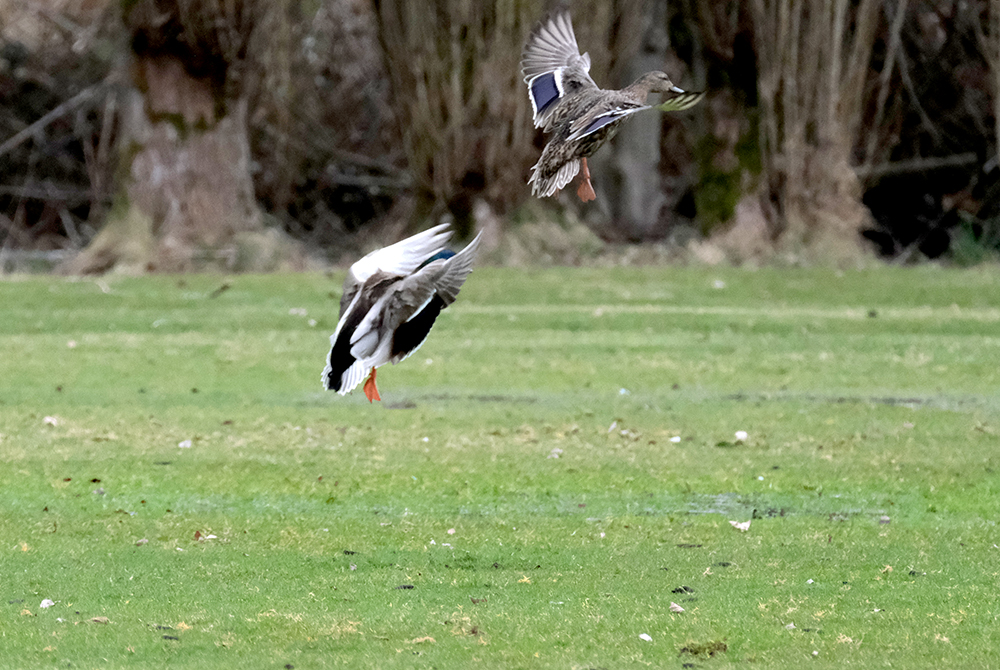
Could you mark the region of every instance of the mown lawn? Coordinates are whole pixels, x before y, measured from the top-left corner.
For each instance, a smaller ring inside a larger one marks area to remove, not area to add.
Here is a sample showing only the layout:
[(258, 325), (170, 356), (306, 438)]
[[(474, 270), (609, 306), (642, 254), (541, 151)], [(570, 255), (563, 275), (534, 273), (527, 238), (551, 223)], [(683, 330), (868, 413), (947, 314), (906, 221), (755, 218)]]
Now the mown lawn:
[[(483, 668), (997, 667), (1000, 657), (1000, 269), (949, 271), (929, 267), (859, 271), (668, 268), (477, 270), (416, 356), (378, 375), (384, 403), (369, 405), (359, 391), (346, 398), (320, 390), (319, 377), (337, 309), (342, 275), (202, 276), (100, 279), (12, 278), (0, 285), (0, 667)], [(728, 523), (753, 521), (745, 533)]]

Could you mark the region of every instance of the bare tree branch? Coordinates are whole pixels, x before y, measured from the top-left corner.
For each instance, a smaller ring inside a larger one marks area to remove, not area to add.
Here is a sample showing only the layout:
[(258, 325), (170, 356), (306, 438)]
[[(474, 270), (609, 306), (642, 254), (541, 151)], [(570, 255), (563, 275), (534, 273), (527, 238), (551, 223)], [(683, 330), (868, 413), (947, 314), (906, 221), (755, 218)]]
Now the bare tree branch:
[(65, 101), (30, 125), (5, 141), (0, 146), (0, 156), (4, 155), (40, 131), (49, 124), (65, 114), (88, 101), (103, 88), (104, 84), (96, 84), (83, 90), (71, 98)]
[(962, 166), (974, 163), (980, 158), (973, 151), (949, 156), (921, 158), (911, 160), (890, 162), (874, 165), (867, 164), (853, 168), (858, 177), (881, 177), (887, 175), (926, 171), (946, 167)]
[[(900, 49), (902, 28), (907, 8), (908, 0), (900, 0), (895, 16), (892, 18), (892, 9), (887, 0), (883, 4), (884, 10), (891, 23), (888, 47), (882, 71), (879, 78), (879, 88), (874, 119), (871, 125), (875, 129), (881, 125), (884, 114), (884, 110), (890, 89), (890, 80), (895, 67), (895, 62)], [(870, 132), (865, 152), (865, 164), (870, 166), (875, 157), (875, 153), (879, 136), (877, 132)]]

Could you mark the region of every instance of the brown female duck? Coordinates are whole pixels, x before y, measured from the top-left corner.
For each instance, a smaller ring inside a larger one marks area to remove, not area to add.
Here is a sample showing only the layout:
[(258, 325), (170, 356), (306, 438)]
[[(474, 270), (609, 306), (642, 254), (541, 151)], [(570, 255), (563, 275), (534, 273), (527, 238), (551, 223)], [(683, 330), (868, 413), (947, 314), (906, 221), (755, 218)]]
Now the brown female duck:
[(582, 201), (594, 200), (596, 196), (590, 181), (587, 159), (615, 134), (624, 119), (637, 112), (653, 108), (645, 103), (649, 93), (674, 93), (678, 94), (655, 108), (665, 111), (679, 111), (697, 104), (704, 96), (703, 92), (694, 93), (686, 92), (674, 85), (665, 73), (657, 71), (646, 73), (622, 90), (606, 90), (599, 88), (589, 75), (590, 63), (589, 54), (580, 54), (569, 13), (557, 13), (539, 25), (528, 38), (521, 60), (522, 73), (528, 88), (535, 125), (552, 134), (532, 172), (528, 183), (532, 185), (532, 194), (539, 197), (551, 196), (564, 187), (583, 169), (583, 181), (577, 192)]

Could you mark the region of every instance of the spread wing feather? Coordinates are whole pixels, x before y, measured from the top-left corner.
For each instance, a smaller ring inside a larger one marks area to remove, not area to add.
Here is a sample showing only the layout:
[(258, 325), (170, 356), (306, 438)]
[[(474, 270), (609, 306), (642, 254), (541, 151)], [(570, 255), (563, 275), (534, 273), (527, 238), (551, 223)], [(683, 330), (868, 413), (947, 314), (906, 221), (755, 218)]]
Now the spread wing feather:
[[(440, 224), (392, 245), (373, 251), (352, 265), (348, 277), (353, 275), (356, 282), (362, 284), (378, 270), (391, 275), (407, 275), (413, 272), (421, 263), (441, 250), (451, 235), (450, 231), (444, 232), (449, 224)], [(345, 281), (345, 294), (347, 287)]]
[(585, 75), (590, 70), (590, 55), (581, 55), (575, 36), (569, 14), (564, 12), (553, 15), (549, 20), (539, 25), (529, 37), (522, 56), (522, 74), (526, 82), (539, 74), (567, 67), (578, 67)]
[(440, 276), (435, 280), (435, 291), (443, 300), (446, 307), (455, 301), (462, 286), (472, 271), (482, 233), (479, 233), (464, 249), (446, 261), (444, 269)]
[(599, 114), (582, 117), (570, 127), (573, 131), (566, 140), (567, 142), (585, 137), (608, 125), (616, 122), (632, 114), (651, 108), (644, 105), (638, 106), (633, 105), (629, 106), (617, 106), (610, 110)]
[(534, 126), (549, 130), (560, 102), (568, 96), (585, 89), (598, 89), (589, 74), (591, 62), (588, 54), (580, 54), (569, 14), (564, 12), (554, 15), (537, 27), (528, 38), (521, 60), (522, 74), (528, 86), (529, 98), (532, 105)]
[(686, 91), (656, 106), (656, 109), (667, 112), (681, 111), (689, 108), (695, 105), (705, 97), (706, 92), (688, 92)]

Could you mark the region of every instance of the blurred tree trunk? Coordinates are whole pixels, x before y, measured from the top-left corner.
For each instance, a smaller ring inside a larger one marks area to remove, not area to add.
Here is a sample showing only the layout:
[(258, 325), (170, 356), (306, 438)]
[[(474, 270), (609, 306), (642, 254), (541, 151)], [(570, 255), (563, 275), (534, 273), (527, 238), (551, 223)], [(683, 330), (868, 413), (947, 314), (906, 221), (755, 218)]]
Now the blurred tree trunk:
[[(681, 117), (675, 114), (643, 113), (632, 116), (624, 123), (608, 149), (601, 150), (590, 159), (593, 179), (600, 193), (598, 204), (607, 218), (598, 231), (605, 239), (639, 241), (665, 238), (674, 219), (675, 208), (694, 183), (693, 163), (690, 159), (691, 133)], [(691, 87), (686, 64), (677, 55), (670, 40), (671, 7), (658, 0), (613, 0), (603, 12), (596, 6), (580, 13), (575, 26), (581, 49), (590, 52), (593, 62), (592, 75), (597, 83), (611, 89), (625, 87), (647, 71), (663, 70), (677, 83)], [(653, 94), (649, 103), (659, 102), (659, 95)]]
[(862, 190), (850, 163), (861, 123), (872, 48), (876, 37), (880, 11), (879, 0), (753, 0), (751, 6), (757, 54), (760, 121), (760, 146), (763, 163), (763, 191), (761, 201), (775, 249), (793, 259), (847, 261), (862, 254), (859, 233), (869, 214), (860, 201)]
[(754, 27), (749, 4), (722, 0), (689, 0), (679, 6), (690, 40), (692, 68), (695, 82), (717, 82), (706, 86), (708, 92), (704, 103), (699, 106), (697, 138), (692, 153), (696, 156), (697, 174), (691, 193), (698, 226), (702, 235), (711, 236), (711, 244), (702, 244), (695, 238), (688, 242), (689, 250), (707, 262), (765, 260), (774, 256), (774, 242), (760, 204), (761, 158), (758, 104), (758, 65), (754, 47)]
[(988, 14), (989, 18), (989, 30), (984, 50), (986, 54), (986, 59), (992, 74), (992, 97), (994, 120), (994, 136), (995, 148), (994, 157), (1000, 166), (1000, 0), (989, 0)]
[[(623, 124), (613, 143), (605, 174), (609, 185), (604, 190), (610, 210), (612, 224), (618, 235), (630, 240), (643, 240), (655, 235), (666, 199), (659, 170), (661, 141), (662, 115), (652, 113), (642, 113), (634, 116)], [(619, 88), (627, 85), (646, 72), (665, 69), (669, 46), (666, 3), (652, 0), (636, 3), (634, 11), (622, 13), (627, 17), (634, 17), (633, 23), (639, 47), (621, 69), (617, 84)], [(669, 76), (679, 78), (680, 73), (669, 72)]]
[[(129, 272), (178, 271), (216, 267), (222, 269), (266, 269), (293, 252), (285, 241), (265, 233), (254, 195), (247, 127), (247, 99), (261, 84), (275, 85), (274, 72), (280, 73), (290, 47), (283, 25), (287, 19), (287, 4), (258, 1), (233, 2), (184, 0), (123, 0), (124, 19), (131, 36), (131, 79), (120, 124), (117, 195), (104, 226), (85, 250), (62, 268), (69, 273), (105, 272), (112, 269)], [(275, 67), (248, 67), (245, 54), (256, 35), (266, 34), (258, 59)]]

